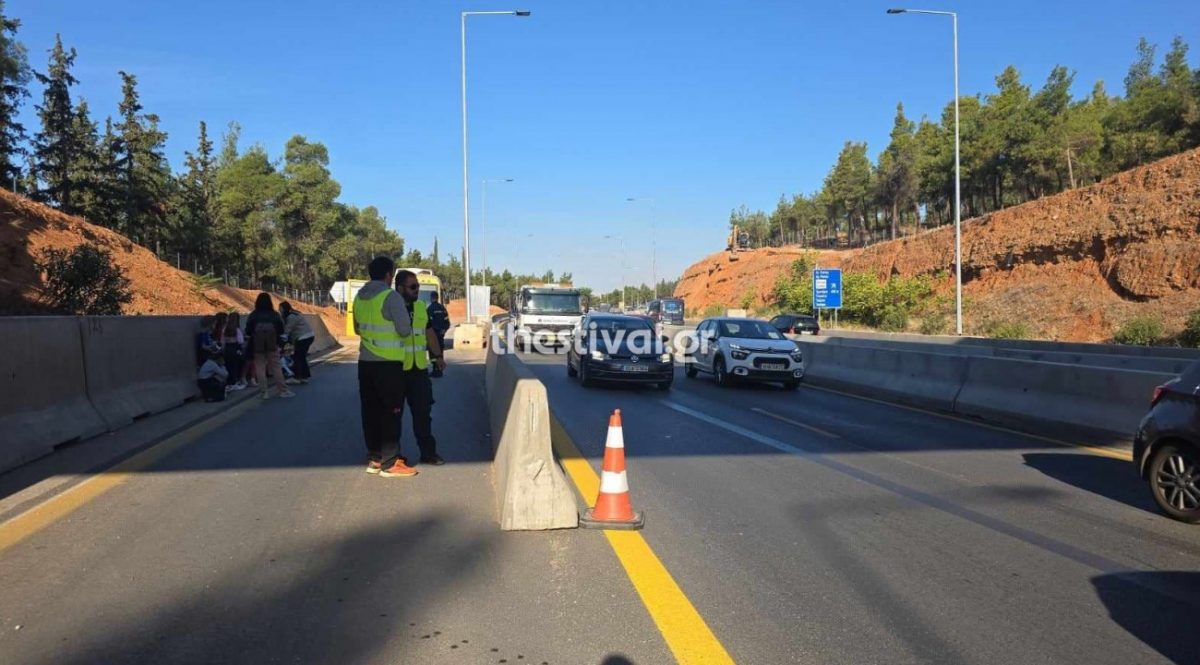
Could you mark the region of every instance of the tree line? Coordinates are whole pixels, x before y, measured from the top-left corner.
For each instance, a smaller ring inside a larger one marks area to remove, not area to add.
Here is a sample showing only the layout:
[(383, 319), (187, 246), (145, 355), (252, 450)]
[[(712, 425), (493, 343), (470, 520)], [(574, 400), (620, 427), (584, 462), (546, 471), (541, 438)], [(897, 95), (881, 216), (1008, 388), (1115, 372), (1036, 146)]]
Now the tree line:
[[(1177, 36), (1156, 71), (1156, 47), (1143, 38), (1124, 82), (1124, 97), (1110, 96), (1103, 81), (1096, 82), (1087, 98), (1074, 99), (1070, 91), (1076, 75), (1063, 66), (1055, 66), (1040, 89), (1034, 91), (1012, 65), (995, 77), (996, 90), (988, 94), (960, 97), (961, 218), (965, 219), (1098, 181), (1114, 173), (1200, 145), (1200, 68), (1192, 70), (1187, 63), (1187, 44)], [(950, 100), (937, 121), (923, 117), (916, 123), (905, 115), (902, 103), (897, 106), (889, 143), (872, 163), (866, 142), (846, 141), (818, 192), (781, 197), (772, 213), (740, 207), (730, 213), (730, 223), (749, 233), (753, 247), (791, 243), (819, 246), (866, 244), (954, 221), (954, 104)]]
[[(166, 133), (161, 129), (159, 116), (142, 108), (135, 75), (121, 70), (122, 96), (115, 116), (106, 115), (101, 128), (86, 100), (71, 93), (78, 81), (72, 73), (78, 53), (56, 37), (44, 72), (30, 68), (25, 47), (16, 39), (20, 21), (5, 15), (0, 1), (0, 176), (3, 186), (68, 213), (112, 229), (155, 252), (162, 260), (242, 286), (322, 291), (337, 279), (360, 275), (372, 255), (402, 256), (405, 243), (373, 205), (361, 208), (337, 201), (342, 189), (329, 170), (327, 147), (297, 134), (287, 142), (281, 159), (273, 159), (262, 145), (239, 147), (239, 126), (231, 122), (216, 149), (205, 122), (199, 122), (196, 147), (185, 154), (184, 171), (174, 174), (165, 155)], [(28, 129), (19, 122), (20, 107), (31, 97), (29, 86), (34, 80), (42, 87), (41, 102), (35, 104), (39, 127)]]

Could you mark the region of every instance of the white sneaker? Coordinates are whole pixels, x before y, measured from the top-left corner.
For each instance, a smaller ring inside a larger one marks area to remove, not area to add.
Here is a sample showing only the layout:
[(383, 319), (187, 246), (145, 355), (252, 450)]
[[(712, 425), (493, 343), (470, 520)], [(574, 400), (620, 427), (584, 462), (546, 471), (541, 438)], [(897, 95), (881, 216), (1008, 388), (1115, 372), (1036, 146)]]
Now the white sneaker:
[(290, 377), (285, 380), (285, 384), (290, 385), (297, 385), (301, 383), (301, 381), (295, 378)]
[(240, 384), (236, 384), (229, 386), (228, 390), (233, 391), (240, 391), (245, 389), (246, 387), (245, 385), (238, 383)]
[(279, 398), (291, 398), (295, 397), (295, 393), (289, 390), (279, 393)]
[(269, 400), (270, 398), (270, 393), (268, 392), (265, 392), (261, 393), (261, 399), (265, 400)]

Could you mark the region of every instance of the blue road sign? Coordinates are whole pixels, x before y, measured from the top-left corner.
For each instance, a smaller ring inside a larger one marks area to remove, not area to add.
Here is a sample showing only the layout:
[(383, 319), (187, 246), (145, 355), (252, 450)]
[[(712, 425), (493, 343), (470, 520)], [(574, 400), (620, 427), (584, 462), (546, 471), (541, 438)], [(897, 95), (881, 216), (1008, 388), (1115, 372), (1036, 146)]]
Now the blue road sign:
[(813, 309), (838, 309), (842, 307), (842, 274), (840, 269), (813, 269)]

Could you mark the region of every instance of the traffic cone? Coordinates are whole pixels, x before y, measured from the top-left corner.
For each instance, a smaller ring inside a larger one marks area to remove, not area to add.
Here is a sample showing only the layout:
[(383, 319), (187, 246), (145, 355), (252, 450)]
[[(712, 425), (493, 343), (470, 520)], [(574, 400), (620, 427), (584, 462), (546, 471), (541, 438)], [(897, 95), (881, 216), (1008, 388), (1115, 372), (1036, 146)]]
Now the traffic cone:
[(623, 432), (620, 410), (616, 409), (610, 417), (604, 455), (599, 493), (594, 506), (579, 521), (580, 527), (587, 528), (631, 530), (641, 529), (644, 524), (644, 515), (633, 510), (630, 498), (625, 466)]

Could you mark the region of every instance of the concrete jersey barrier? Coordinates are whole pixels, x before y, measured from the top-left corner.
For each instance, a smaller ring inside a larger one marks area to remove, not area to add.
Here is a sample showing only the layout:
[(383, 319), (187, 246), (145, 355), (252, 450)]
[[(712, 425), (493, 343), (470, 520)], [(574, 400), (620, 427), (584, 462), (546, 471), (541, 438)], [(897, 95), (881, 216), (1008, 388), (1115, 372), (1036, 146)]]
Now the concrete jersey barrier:
[(957, 346), (984, 347), (991, 349), (1000, 349), (1062, 353), (1120, 355), (1148, 358), (1165, 358), (1195, 361), (1200, 361), (1200, 349), (1193, 349), (1173, 347), (1148, 347), (1127, 345), (1048, 341), (1044, 340), (1016, 340), (963, 336), (925, 335), (906, 333), (881, 333), (864, 331), (823, 329), (821, 334), (831, 337)]
[(110, 430), (128, 425), (136, 418), (174, 407), (199, 394), (196, 377), (194, 342), (198, 327), (198, 317), (186, 316), (125, 317), (121, 316), (90, 316), (79, 318), (88, 394)]
[(966, 372), (967, 360), (966, 356), (866, 347), (856, 347), (797, 340), (805, 359), (806, 380), (835, 387), (851, 389), (896, 401), (948, 411), (952, 411)]
[(0, 343), (6, 351), (0, 355), (0, 472), (53, 452), (56, 445), (101, 434), (108, 428), (88, 397), (82, 345), (78, 320), (74, 317), (2, 317), (0, 321)]
[(501, 530), (537, 530), (578, 527), (578, 512), (574, 493), (553, 455), (550, 433), (549, 406), (545, 387), (515, 354), (500, 354), (489, 344), (485, 373), (490, 428), (494, 449), (493, 470)]

